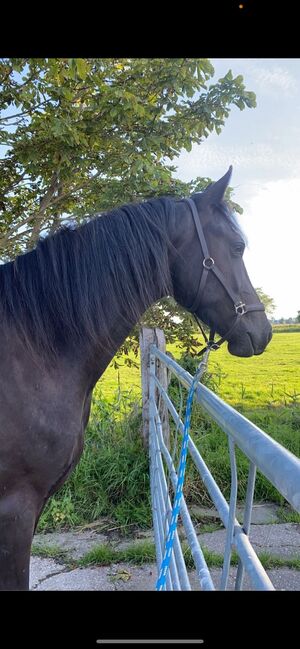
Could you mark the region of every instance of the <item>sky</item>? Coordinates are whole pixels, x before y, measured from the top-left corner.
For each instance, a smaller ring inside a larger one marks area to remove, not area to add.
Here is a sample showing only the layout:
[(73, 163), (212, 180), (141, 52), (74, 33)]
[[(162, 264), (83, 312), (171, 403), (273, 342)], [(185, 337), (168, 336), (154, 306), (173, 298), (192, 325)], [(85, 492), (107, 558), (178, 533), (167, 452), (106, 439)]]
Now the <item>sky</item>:
[(245, 253), (244, 260), (253, 285), (260, 288), (274, 299), (276, 306), (274, 318), (295, 317), (300, 307), (300, 123), (300, 59), (254, 59), (210, 59), (216, 75), (209, 83), (217, 81), (231, 68), (234, 76), (243, 75), (246, 89), (256, 92), (257, 107), (241, 111), (234, 105), (220, 135), (212, 134), (199, 145), (194, 145), (191, 152), (182, 152), (177, 161), (177, 176), (186, 182), (198, 176), (208, 176), (213, 180), (220, 178), (232, 163), (233, 172), (230, 184), (234, 189), (233, 200), (243, 206), (244, 214), (238, 218), (249, 240), (249, 246)]

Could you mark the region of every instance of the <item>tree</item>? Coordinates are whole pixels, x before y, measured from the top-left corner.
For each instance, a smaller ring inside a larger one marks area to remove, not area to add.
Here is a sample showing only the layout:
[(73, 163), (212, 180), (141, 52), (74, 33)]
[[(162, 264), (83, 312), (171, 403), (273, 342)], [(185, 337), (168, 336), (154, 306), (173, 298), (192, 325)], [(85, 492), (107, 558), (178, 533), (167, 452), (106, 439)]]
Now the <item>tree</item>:
[(300, 322), (300, 310), (298, 310), (296, 318), (296, 322)]
[(259, 287), (255, 289), (255, 290), (259, 298), (264, 305), (265, 306), (266, 314), (270, 316), (272, 316), (276, 308), (276, 305), (273, 298), (269, 296), (265, 293), (264, 292), (261, 287)]
[(182, 194), (202, 190), (211, 180), (207, 178), (197, 178), (186, 184), (171, 176), (176, 169), (171, 163), (183, 148), (190, 151), (193, 143), (199, 143), (213, 131), (220, 132), (233, 104), (240, 109), (255, 106), (255, 93), (246, 91), (241, 74), (234, 79), (231, 71), (216, 83), (206, 86), (214, 71), (208, 59), (88, 59), (78, 58), (42, 59), (0, 58), (0, 142), (5, 153), (0, 162), (0, 257), (5, 261), (34, 246), (40, 234), (57, 229), (63, 220), (71, 217), (79, 222), (92, 213), (105, 211), (121, 204), (163, 194)]

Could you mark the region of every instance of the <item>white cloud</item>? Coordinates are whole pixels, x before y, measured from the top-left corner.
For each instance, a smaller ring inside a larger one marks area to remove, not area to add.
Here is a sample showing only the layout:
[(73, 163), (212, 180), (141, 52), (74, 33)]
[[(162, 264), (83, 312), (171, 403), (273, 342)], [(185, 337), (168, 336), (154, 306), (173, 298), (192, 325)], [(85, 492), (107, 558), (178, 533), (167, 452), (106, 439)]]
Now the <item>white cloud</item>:
[(283, 170), (290, 171), (295, 175), (300, 171), (300, 149), (294, 151), (290, 149), (282, 150), (278, 150), (269, 143), (249, 143), (249, 145), (228, 145), (214, 144), (211, 138), (210, 142), (206, 141), (199, 145), (194, 145), (190, 153), (182, 152), (178, 160), (178, 168), (177, 175), (183, 180), (188, 181), (199, 175), (212, 175), (215, 169), (217, 174), (228, 168), (231, 163), (234, 167), (253, 170), (257, 173), (259, 169), (266, 171), (272, 170), (273, 175), (276, 168), (281, 174)]
[(280, 66), (272, 67), (264, 67), (260, 65), (254, 65), (249, 67), (249, 72), (252, 76), (260, 89), (267, 91), (269, 90), (274, 91), (283, 90), (292, 95), (298, 86), (298, 79), (292, 75), (288, 69)]
[(245, 261), (252, 283), (256, 286), (261, 286), (266, 293), (273, 297), (277, 307), (275, 317), (286, 317), (295, 316), (300, 308), (299, 257), (300, 225), (300, 176), (296, 178), (265, 183), (250, 196), (247, 201), (244, 226), (249, 240), (249, 249), (245, 254)]

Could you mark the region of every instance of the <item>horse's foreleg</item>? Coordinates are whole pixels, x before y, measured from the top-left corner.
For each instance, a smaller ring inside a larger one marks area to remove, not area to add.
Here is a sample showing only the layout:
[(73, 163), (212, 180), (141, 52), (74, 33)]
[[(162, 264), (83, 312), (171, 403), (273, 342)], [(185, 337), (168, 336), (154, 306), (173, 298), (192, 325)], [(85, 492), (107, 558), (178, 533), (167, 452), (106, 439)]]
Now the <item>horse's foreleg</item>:
[(23, 489), (19, 488), (11, 493), (4, 495), (0, 498), (0, 590), (29, 590), (29, 570), (31, 546), (33, 534), (37, 513), (37, 503), (34, 493), (25, 488)]

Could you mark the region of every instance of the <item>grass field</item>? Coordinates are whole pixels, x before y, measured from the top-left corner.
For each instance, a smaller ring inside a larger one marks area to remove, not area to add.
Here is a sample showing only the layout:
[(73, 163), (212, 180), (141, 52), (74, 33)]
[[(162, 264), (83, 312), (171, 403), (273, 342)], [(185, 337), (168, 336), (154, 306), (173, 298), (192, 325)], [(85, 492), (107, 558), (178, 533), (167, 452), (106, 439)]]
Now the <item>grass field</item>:
[[(218, 393), (222, 398), (235, 407), (242, 406), (252, 408), (273, 405), (285, 405), (295, 403), (300, 403), (300, 332), (286, 333), (274, 334), (271, 342), (263, 354), (246, 359), (236, 357), (229, 354), (226, 348), (226, 344), (216, 352), (212, 352), (210, 356), (208, 371), (212, 373), (218, 386)], [(133, 396), (138, 398), (140, 394), (140, 373), (138, 369), (121, 366), (118, 371), (109, 366), (96, 387), (96, 394), (102, 393), (106, 400), (112, 398), (120, 386), (121, 391), (131, 391)], [(170, 345), (166, 350), (172, 353), (175, 359), (179, 359), (182, 353), (178, 346)]]

